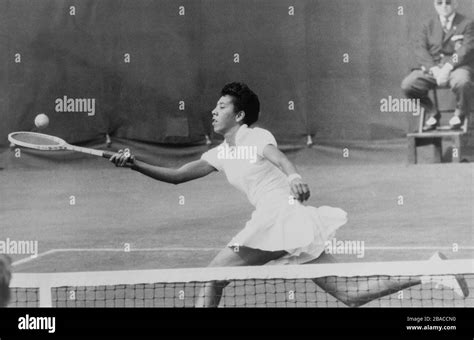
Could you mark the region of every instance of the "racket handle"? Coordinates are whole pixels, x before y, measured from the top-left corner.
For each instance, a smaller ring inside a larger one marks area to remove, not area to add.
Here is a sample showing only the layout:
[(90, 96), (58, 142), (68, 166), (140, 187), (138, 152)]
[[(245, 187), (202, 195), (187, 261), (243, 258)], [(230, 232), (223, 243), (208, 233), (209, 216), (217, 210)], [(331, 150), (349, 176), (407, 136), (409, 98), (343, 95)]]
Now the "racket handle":
[[(103, 151), (102, 157), (109, 159), (114, 155), (117, 154), (113, 152)], [(135, 160), (134, 156), (132, 156), (127, 160), (127, 164), (132, 165), (133, 165)]]
[(116, 153), (105, 151), (103, 151), (103, 153), (102, 157), (109, 159)]

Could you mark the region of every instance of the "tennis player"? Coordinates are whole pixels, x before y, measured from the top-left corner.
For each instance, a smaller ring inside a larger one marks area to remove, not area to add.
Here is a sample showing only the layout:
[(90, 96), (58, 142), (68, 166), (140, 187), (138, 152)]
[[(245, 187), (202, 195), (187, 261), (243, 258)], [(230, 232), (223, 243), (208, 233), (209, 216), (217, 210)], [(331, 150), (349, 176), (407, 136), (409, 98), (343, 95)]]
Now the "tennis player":
[[(347, 222), (346, 212), (338, 208), (323, 206), (318, 208), (302, 205), (310, 196), (310, 190), (295, 167), (277, 147), (277, 142), (268, 130), (251, 126), (258, 121), (260, 105), (257, 95), (244, 84), (234, 82), (224, 86), (216, 106), (212, 112), (214, 131), (226, 138), (222, 144), (204, 153), (200, 159), (186, 164), (178, 169), (165, 168), (148, 164), (121, 150), (110, 159), (116, 166), (127, 167), (160, 181), (175, 184), (187, 182), (207, 175), (216, 171), (224, 172), (230, 184), (247, 195), (250, 202), (255, 208), (250, 219), (245, 226), (210, 263), (210, 267), (262, 265), (269, 263), (276, 264), (291, 264), (336, 262), (333, 256), (324, 252), (326, 242), (334, 237), (336, 230)], [(372, 282), (349, 282), (353, 287), (340, 292), (334, 280), (323, 278), (314, 282), (349, 306), (357, 306), (412, 285), (419, 284), (419, 280), (400, 283), (388, 280)], [(202, 288), (195, 306), (214, 307), (218, 305), (227, 282), (209, 282)], [(364, 295), (360, 292), (370, 292)]]
[(10, 258), (4, 255), (0, 255), (0, 307), (7, 307), (10, 297), (10, 293), (9, 286), (11, 278), (11, 262)]

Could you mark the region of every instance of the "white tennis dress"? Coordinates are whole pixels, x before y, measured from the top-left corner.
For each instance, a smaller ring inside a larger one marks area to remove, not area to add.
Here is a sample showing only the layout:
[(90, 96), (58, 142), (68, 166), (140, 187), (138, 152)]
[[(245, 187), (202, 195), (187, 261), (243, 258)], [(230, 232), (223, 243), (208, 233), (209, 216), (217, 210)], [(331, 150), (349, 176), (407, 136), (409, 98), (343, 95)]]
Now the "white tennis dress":
[(302, 205), (299, 201), (290, 199), (291, 191), (286, 175), (262, 155), (265, 145), (271, 144), (277, 146), (276, 140), (269, 131), (261, 128), (250, 128), (244, 124), (238, 130), (236, 136), (236, 147), (230, 147), (226, 141), (214, 148), (204, 153), (201, 158), (205, 160), (219, 171), (223, 171), (229, 182), (239, 190), (245, 193), (252, 205), (256, 208), (250, 219), (242, 230), (229, 242), (228, 246), (244, 246), (269, 251), (275, 251), (286, 250), (289, 254), (280, 259), (271, 262), (273, 264), (292, 264), (303, 263), (319, 257), (325, 248), (325, 242), (333, 238), (336, 230), (347, 222), (347, 213), (341, 209), (324, 206), (318, 208)]

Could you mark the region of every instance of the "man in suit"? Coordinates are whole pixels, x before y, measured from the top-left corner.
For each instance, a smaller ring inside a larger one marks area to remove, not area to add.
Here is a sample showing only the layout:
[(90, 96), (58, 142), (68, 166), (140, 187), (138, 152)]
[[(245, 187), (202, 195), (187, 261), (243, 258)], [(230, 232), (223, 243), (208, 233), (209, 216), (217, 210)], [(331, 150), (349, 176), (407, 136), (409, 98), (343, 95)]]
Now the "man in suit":
[(439, 124), (440, 117), (428, 95), (428, 91), (436, 86), (449, 86), (456, 96), (456, 108), (453, 116), (449, 122), (451, 129), (458, 129), (462, 126), (464, 119), (470, 112), (471, 104), (474, 104), (474, 58), (474, 22), (456, 11), (458, 5), (457, 0), (434, 0), (434, 6), (438, 15), (425, 24), (417, 40), (415, 52), (419, 66), (402, 81), (402, 89), (407, 98), (419, 99), (426, 111), (428, 118), (423, 128), (424, 131), (434, 130)]

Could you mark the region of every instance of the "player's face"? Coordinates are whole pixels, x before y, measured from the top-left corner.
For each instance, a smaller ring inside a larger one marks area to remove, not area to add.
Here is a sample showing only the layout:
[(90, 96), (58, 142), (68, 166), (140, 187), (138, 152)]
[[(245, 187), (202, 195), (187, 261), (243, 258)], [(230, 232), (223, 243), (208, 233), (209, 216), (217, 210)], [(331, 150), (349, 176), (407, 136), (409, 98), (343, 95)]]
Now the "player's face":
[(457, 7), (457, 1), (455, 0), (434, 0), (434, 5), (437, 12), (439, 16), (448, 17), (453, 13), (454, 13)]
[(215, 132), (223, 135), (233, 127), (239, 125), (236, 119), (236, 114), (234, 110), (234, 106), (231, 96), (226, 95), (221, 97), (218, 101), (216, 106), (212, 112), (213, 117), (212, 122), (213, 127)]

